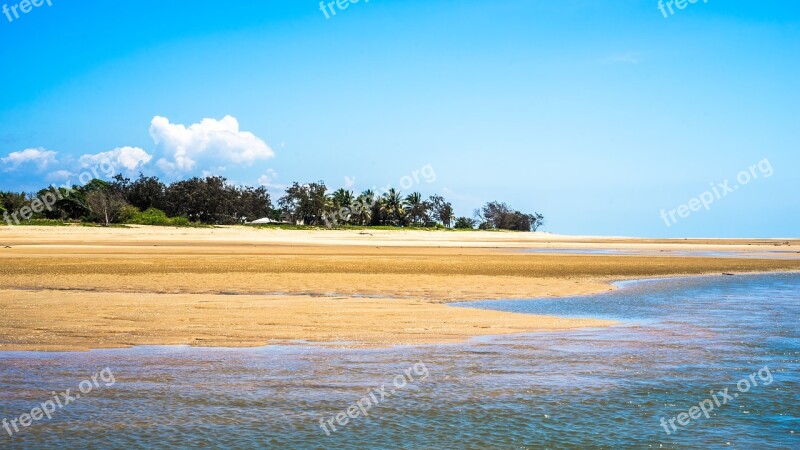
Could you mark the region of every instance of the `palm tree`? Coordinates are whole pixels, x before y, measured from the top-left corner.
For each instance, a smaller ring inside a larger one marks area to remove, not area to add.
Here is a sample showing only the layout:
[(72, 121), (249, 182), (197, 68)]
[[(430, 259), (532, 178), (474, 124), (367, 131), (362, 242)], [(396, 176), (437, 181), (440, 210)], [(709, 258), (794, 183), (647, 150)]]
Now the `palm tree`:
[(393, 188), (390, 188), (384, 195), (382, 199), (382, 210), (393, 226), (400, 226), (405, 216), (404, 202), (400, 192)]
[(408, 209), (408, 216), (411, 223), (417, 224), (426, 222), (428, 218), (428, 212), (430, 205), (422, 200), (422, 194), (415, 192), (407, 196), (405, 200), (405, 203)]
[(340, 207), (351, 208), (354, 197), (352, 192), (348, 191), (343, 188), (339, 189), (331, 194), (331, 198), (334, 205), (340, 208)]
[(446, 201), (440, 208), (438, 212), (439, 218), (445, 227), (450, 228), (453, 220), (454, 212), (452, 205)]
[(329, 195), (326, 204), (326, 209), (331, 217), (335, 217), (337, 222), (342, 222), (345, 224), (349, 224), (352, 219), (353, 210), (352, 209), (354, 197), (352, 192), (348, 191), (343, 188), (341, 188)]
[(372, 190), (367, 190), (360, 194), (354, 202), (353, 209), (353, 216), (352, 218), (355, 223), (362, 226), (366, 226), (371, 224), (373, 217), (373, 212), (375, 209), (375, 204), (376, 202), (374, 194)]
[(441, 223), (448, 228), (451, 226), (453, 219), (454, 211), (451, 203), (447, 202), (442, 196), (434, 195), (429, 198), (430, 209), (432, 213), (433, 219)]

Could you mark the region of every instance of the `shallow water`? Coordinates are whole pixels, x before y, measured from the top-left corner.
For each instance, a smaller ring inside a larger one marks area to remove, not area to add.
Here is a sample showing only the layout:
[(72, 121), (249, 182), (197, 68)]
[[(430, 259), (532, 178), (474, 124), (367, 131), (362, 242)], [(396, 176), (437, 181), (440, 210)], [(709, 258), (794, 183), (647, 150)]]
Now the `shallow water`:
[[(623, 323), (611, 328), (485, 338), (465, 344), (362, 350), (348, 350), (300, 346), (251, 349), (207, 349), (164, 347), (96, 351), (77, 354), (0, 353), (0, 418), (13, 419), (52, 397), (51, 391), (77, 390), (79, 383), (108, 366), (115, 380), (109, 387), (102, 382), (89, 393), (11, 437), (0, 427), (0, 448), (183, 448), (190, 447), (251, 448), (578, 448), (619, 447), (654, 448), (800, 448), (800, 330), (800, 274), (769, 275), (659, 280), (625, 284), (623, 289), (603, 295), (552, 300), (482, 302), (471, 307), (556, 315), (613, 318)], [(669, 419), (711, 397), (710, 389), (739, 393), (736, 382), (761, 369), (757, 386), (684, 426), (668, 435), (658, 420)], [(319, 425), (372, 392), (377, 400), (383, 383), (389, 396), (354, 419), (327, 436)], [(760, 378), (768, 366), (771, 384)]]
[(528, 248), (521, 251), (528, 253), (561, 254), (592, 255), (610, 255), (643, 256), (684, 257), (727, 258), (782, 259), (800, 259), (800, 251), (792, 250), (770, 250), (754, 252), (713, 251), (705, 250), (680, 250), (620, 249), (599, 249), (577, 248)]

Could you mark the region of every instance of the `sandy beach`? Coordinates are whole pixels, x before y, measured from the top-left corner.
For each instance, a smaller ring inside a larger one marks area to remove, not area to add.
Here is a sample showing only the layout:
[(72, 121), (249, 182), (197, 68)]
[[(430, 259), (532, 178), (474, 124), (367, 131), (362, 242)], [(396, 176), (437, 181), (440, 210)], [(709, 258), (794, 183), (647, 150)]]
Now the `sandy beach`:
[[(527, 315), (449, 307), (444, 303), (469, 300), (550, 297), (596, 293), (612, 289), (612, 281), (665, 276), (800, 270), (800, 241), (783, 239), (733, 240), (664, 240), (552, 235), (541, 233), (422, 231), (294, 230), (258, 229), (246, 227), (182, 228), (0, 227), (0, 350), (70, 351), (143, 345), (180, 345), (242, 347), (305, 342), (342, 346), (374, 346), (459, 342), (474, 336), (608, 326), (608, 321)], [(564, 254), (571, 249), (590, 250), (599, 254)]]

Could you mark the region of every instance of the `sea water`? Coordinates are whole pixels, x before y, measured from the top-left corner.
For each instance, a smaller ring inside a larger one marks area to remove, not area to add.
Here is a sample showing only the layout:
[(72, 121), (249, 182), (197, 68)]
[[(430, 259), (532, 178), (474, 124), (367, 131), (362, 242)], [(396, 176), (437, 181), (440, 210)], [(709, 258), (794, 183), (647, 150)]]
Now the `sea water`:
[[(79, 384), (105, 368), (113, 372), (113, 385), (100, 383), (84, 396), (10, 435), (0, 427), (0, 448), (377, 448), (473, 449), (496, 448), (800, 448), (800, 274), (777, 274), (667, 279), (628, 283), (607, 294), (571, 298), (480, 302), (453, 306), (575, 317), (605, 318), (620, 321), (614, 327), (481, 338), (463, 344), (367, 349), (343, 349), (314, 346), (288, 346), (247, 349), (219, 349), (176, 347), (146, 347), (74, 353), (0, 352), (0, 419), (13, 420), (67, 389), (80, 393)], [(672, 426), (667, 422), (706, 400), (712, 400), (713, 410)], [(739, 381), (753, 380), (746, 392), (739, 391)], [(718, 394), (726, 388), (730, 401)], [(773, 380), (767, 385), (765, 367)]]

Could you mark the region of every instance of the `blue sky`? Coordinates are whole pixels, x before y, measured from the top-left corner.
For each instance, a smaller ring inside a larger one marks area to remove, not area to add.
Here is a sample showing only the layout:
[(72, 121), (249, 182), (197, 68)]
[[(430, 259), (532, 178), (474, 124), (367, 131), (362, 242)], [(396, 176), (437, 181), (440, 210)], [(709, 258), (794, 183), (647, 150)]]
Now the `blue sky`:
[[(363, 0), (327, 19), (316, 0), (234, 2), (123, 0), (113, 2), (52, 0), (12, 21), (0, 14), (0, 190), (29, 190), (51, 182), (73, 181), (102, 154), (119, 159), (119, 169), (134, 176), (140, 170), (169, 180), (213, 172), (241, 184), (266, 184), (275, 192), (293, 181), (325, 180), (331, 189), (351, 185), (355, 191), (394, 184), (428, 164), (436, 171), (435, 181), (423, 178), (409, 190), (444, 194), (464, 216), (486, 201), (500, 199), (523, 211), (539, 211), (547, 217), (545, 230), (556, 233), (682, 237), (786, 237), (798, 235), (800, 178), (800, 5), (785, 1), (698, 1), (664, 18), (656, 0), (492, 0)], [(773, 175), (760, 176), (704, 208), (667, 224), (659, 213), (673, 211), (727, 178), (736, 185), (736, 175), (767, 158)]]

